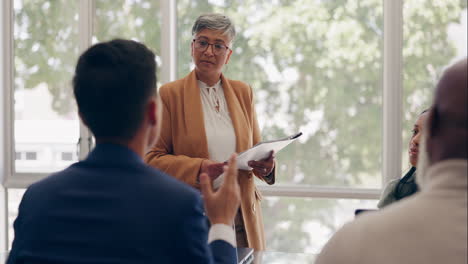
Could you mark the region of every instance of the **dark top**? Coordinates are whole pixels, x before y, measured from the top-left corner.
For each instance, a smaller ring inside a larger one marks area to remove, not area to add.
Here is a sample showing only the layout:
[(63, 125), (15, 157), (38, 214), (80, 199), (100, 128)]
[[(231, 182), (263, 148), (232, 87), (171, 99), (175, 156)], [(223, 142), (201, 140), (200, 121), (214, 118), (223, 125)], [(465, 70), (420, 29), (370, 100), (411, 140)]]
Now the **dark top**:
[(394, 202), (398, 201), (415, 193), (419, 190), (415, 179), (416, 173), (416, 168), (412, 167), (405, 175), (404, 177), (398, 180), (391, 181), (386, 187), (383, 192), (381, 199), (378, 204), (378, 208), (382, 208)]
[(14, 223), (15, 237), (7, 263), (65, 263), (70, 264), (101, 263), (236, 263), (236, 250), (227, 242), (219, 240), (207, 245), (208, 230), (199, 193), (189, 186), (145, 164), (139, 156), (126, 147), (110, 144), (98, 144), (86, 160), (74, 164), (68, 168), (30, 186), (25, 193), (19, 208), (19, 215)]

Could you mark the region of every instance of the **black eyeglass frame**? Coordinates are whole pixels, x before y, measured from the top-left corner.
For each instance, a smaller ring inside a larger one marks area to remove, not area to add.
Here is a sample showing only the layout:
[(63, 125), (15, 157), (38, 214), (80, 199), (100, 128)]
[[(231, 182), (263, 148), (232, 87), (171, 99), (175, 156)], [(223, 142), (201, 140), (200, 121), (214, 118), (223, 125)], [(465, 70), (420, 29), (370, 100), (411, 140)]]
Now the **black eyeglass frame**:
[[(196, 42), (199, 41), (203, 41), (207, 43), (207, 44), (206, 48), (202, 50), (203, 49), (196, 49), (201, 52), (205, 52), (209, 47), (209, 46), (213, 46), (212, 50), (215, 55), (222, 55), (226, 54), (228, 50), (230, 50), (232, 49), (228, 46), (223, 44), (215, 43), (209, 43), (209, 42), (205, 40), (201, 40), (193, 39), (192, 41), (196, 46)], [(226, 49), (225, 48), (221, 54), (219, 54), (217, 53), (215, 48), (213, 47), (216, 45), (221, 45), (225, 47)]]

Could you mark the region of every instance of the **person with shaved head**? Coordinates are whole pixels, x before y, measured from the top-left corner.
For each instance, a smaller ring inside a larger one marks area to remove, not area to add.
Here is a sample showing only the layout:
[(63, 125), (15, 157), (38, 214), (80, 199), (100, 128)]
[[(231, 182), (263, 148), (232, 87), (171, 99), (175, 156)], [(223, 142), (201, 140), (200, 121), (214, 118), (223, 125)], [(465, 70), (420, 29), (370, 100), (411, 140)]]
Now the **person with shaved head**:
[(346, 225), (331, 238), (317, 258), (316, 263), (321, 264), (369, 264), (404, 264), (438, 264), (442, 263), (459, 264), (466, 264), (468, 247), (467, 211), (468, 145), (468, 105), (467, 60), (466, 58), (447, 68), (437, 85), (433, 104), (430, 110), (421, 142), (416, 179), (421, 191), (405, 200), (392, 204), (377, 212), (371, 212), (359, 217), (353, 222)]

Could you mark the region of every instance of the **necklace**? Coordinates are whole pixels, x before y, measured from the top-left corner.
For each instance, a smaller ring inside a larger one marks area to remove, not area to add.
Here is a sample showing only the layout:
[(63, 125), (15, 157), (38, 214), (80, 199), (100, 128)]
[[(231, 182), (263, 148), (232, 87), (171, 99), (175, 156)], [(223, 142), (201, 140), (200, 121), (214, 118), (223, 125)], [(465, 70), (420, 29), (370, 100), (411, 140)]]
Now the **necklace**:
[(215, 87), (208, 87), (208, 93), (211, 100), (212, 105), (212, 107), (213, 105), (216, 112), (217, 113), (221, 112), (220, 111), (220, 104), (219, 97), (217, 91)]
[(219, 113), (220, 109), (219, 99), (217, 98), (216, 97), (216, 102), (215, 109), (217, 113)]

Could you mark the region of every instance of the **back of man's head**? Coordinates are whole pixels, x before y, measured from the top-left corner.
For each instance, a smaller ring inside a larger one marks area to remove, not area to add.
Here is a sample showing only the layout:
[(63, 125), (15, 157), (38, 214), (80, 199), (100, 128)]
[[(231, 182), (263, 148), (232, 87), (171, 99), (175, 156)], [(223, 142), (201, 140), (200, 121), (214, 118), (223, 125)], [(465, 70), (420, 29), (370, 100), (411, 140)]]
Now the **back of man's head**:
[(437, 86), (434, 102), (428, 120), (428, 125), (427, 150), (431, 164), (444, 160), (451, 159), (468, 159), (467, 143), (468, 133), (468, 107), (467, 102), (468, 98), (467, 65), (467, 59), (465, 58), (448, 68), (444, 73)]
[(129, 40), (118, 39), (93, 45), (80, 56), (77, 64), (73, 81), (74, 94), (77, 102), (79, 114), (97, 139), (131, 140), (138, 130), (144, 118), (145, 107), (150, 99), (156, 92), (156, 66), (154, 53), (141, 43)]

